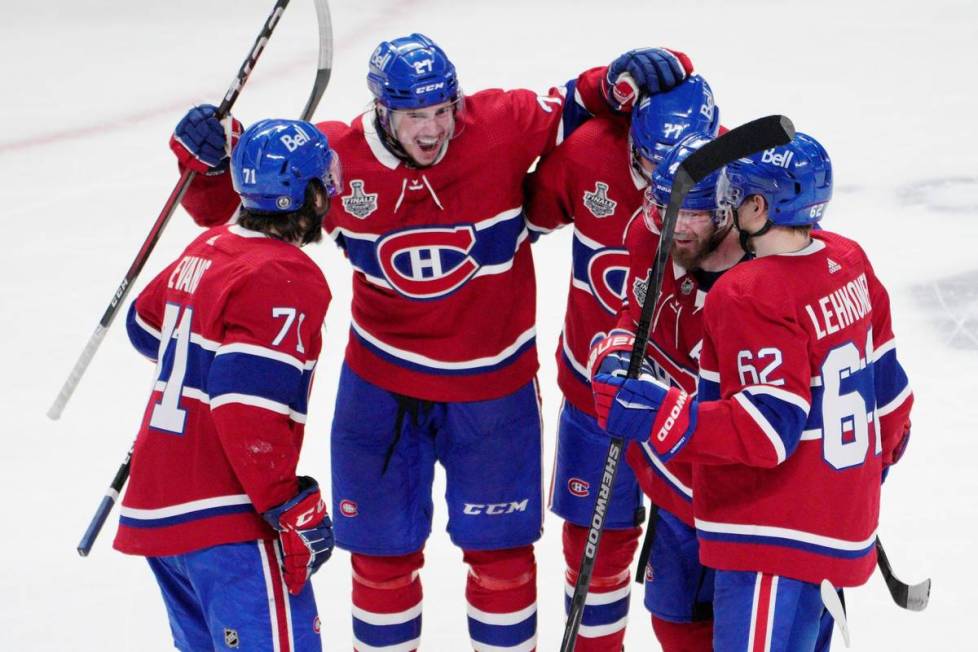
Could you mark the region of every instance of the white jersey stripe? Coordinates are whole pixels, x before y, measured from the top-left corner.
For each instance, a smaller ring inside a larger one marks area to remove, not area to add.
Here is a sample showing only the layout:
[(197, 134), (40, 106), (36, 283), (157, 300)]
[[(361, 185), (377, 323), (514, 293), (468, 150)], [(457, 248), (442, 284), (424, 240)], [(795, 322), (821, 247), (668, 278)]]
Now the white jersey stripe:
[(669, 483), (681, 491), (685, 495), (691, 499), (693, 495), (693, 490), (678, 479), (674, 474), (670, 472), (666, 465), (659, 460), (658, 456), (649, 445), (647, 440), (642, 442), (642, 446), (646, 453), (646, 459), (650, 461), (663, 476), (667, 479)]
[(275, 603), (274, 588), (273, 582), (277, 581), (274, 575), (278, 575), (277, 571), (273, 576), (271, 565), (271, 561), (268, 557), (264, 545), (264, 541), (258, 541), (257, 544), (261, 560), (267, 595), (269, 612), (273, 652), (281, 652), (278, 631), (278, 616)]
[(535, 328), (531, 328), (520, 334), (514, 342), (495, 355), (468, 360), (455, 362), (439, 360), (395, 347), (382, 341), (368, 332), (351, 317), (351, 327), (364, 339), (374, 346), (393, 356), (409, 362), (437, 369), (452, 370), (459, 370), (476, 369), (497, 364), (514, 355), (517, 350), (535, 337)]
[(311, 370), (315, 365), (317, 361), (305, 361), (285, 353), (272, 349), (258, 345), (246, 343), (231, 343), (222, 345), (216, 352), (215, 356), (225, 355), (235, 353), (242, 353), (281, 362), (289, 365), (300, 371)]
[(895, 398), (885, 405), (877, 407), (876, 414), (878, 417), (882, 417), (894, 411), (898, 408), (905, 402), (912, 392), (911, 388), (908, 384)]
[(810, 410), (810, 403), (802, 397), (796, 394), (780, 388), (767, 385), (750, 385), (741, 390), (752, 395), (767, 395), (795, 406), (802, 410), (807, 417)]
[(783, 442), (776, 431), (766, 418), (749, 399), (743, 394), (739, 392), (733, 396), (744, 410), (755, 422), (759, 428), (772, 445), (775, 451), (778, 465), (782, 463), (786, 460), (786, 450)]
[(874, 544), (876, 536), (875, 530), (866, 540), (854, 541), (830, 537), (800, 530), (771, 526), (712, 522), (699, 519), (695, 519), (695, 527), (699, 530), (713, 533), (786, 539), (839, 550), (852, 552), (865, 550)]
[(172, 517), (213, 508), (238, 505), (248, 505), (252, 503), (246, 494), (239, 494), (202, 499), (155, 509), (141, 509), (124, 506), (120, 507), (120, 515), (137, 520), (152, 520)]

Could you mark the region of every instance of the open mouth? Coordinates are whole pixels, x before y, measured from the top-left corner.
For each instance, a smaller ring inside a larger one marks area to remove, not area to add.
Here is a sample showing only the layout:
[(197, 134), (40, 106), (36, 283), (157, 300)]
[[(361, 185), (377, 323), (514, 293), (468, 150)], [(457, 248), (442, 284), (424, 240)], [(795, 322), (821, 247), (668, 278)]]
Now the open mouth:
[(419, 150), (427, 154), (435, 153), (440, 143), (440, 138), (416, 138), (415, 143)]

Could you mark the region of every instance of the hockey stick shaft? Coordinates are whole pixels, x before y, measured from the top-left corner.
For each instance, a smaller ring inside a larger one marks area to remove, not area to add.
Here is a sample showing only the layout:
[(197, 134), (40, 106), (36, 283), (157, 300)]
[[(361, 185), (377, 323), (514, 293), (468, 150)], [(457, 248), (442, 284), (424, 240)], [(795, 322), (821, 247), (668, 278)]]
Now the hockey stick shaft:
[(131, 448), (120, 466), (97, 510), (77, 547), (78, 554), (84, 557), (88, 555), (108, 516), (119, 497), (120, 493), (128, 478), (133, 448)]
[[(794, 129), (789, 118), (774, 115), (758, 119), (734, 129), (706, 145), (689, 156), (679, 167), (675, 175), (653, 266), (650, 271), (628, 372), (628, 378), (637, 378), (649, 338), (652, 315), (660, 293), (664, 268), (672, 247), (673, 236), (680, 208), (692, 187), (710, 173), (732, 161), (759, 151), (788, 143), (794, 137)], [(560, 650), (564, 652), (573, 652), (581, 623), (587, 595), (614, 483), (624, 446), (623, 440), (611, 437), (600, 485), (590, 523)]]
[[(52, 420), (59, 419), (100, 345), (138, 275), (144, 267), (162, 232), (194, 177), (196, 172), (185, 170), (167, 200), (122, 281), (113, 295), (96, 328), (61, 388), (47, 415)], [(217, 110), (216, 116), (219, 121), (228, 115), (290, 0), (277, 0), (247, 56), (231, 83)]]

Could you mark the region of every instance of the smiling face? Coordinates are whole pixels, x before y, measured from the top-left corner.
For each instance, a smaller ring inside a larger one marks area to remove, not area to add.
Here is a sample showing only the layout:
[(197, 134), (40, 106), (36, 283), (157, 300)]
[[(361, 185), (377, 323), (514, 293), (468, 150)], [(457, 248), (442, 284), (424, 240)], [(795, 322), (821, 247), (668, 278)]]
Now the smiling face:
[(711, 241), (717, 229), (711, 211), (680, 210), (674, 234), (674, 239), (671, 254), (676, 263), (686, 269), (696, 269), (703, 258), (709, 253)]
[(434, 163), (447, 145), (454, 132), (455, 122), (455, 102), (444, 102), (432, 106), (415, 109), (391, 111), (390, 122), (393, 135), (409, 157), (419, 166), (427, 166)]

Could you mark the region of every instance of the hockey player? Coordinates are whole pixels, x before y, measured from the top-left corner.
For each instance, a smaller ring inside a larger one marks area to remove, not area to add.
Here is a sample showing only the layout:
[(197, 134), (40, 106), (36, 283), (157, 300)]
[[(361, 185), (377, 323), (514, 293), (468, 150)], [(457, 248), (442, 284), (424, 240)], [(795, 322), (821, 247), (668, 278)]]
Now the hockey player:
[(831, 163), (823, 147), (811, 137), (798, 133), (791, 143), (729, 164), (722, 173), (717, 195), (733, 216), (741, 244), (757, 258), (735, 267), (718, 280), (705, 302), (698, 396), (664, 384), (649, 375), (633, 381), (598, 373), (593, 383), (598, 414), (610, 433), (635, 440), (659, 462), (682, 461), (694, 464), (694, 508), (701, 563), (716, 570), (714, 594), (714, 648), (718, 650), (815, 650), (824, 609), (818, 587), (824, 578), (837, 587), (862, 585), (873, 571), (881, 478), (886, 469), (900, 458), (909, 436), (910, 388), (896, 356), (887, 294), (861, 248), (854, 241), (811, 227), (822, 218), (832, 192)]
[[(625, 455), (628, 465), (652, 503), (652, 551), (646, 571), (645, 605), (651, 613), (653, 629), (665, 652), (711, 651), (712, 647), (712, 572), (699, 564), (692, 509), (692, 468), (676, 461), (665, 466), (636, 443), (628, 446)], [(718, 277), (745, 257), (728, 213), (718, 210), (716, 199), (717, 174), (710, 175), (694, 186), (685, 199), (676, 224), (674, 244), (666, 263), (661, 292), (655, 308), (647, 355), (647, 371), (665, 382), (695, 394), (702, 326), (702, 307), (707, 293)], [(670, 150), (655, 170), (644, 198), (642, 219), (633, 220), (625, 236), (629, 260), (624, 297), (616, 327), (603, 339), (596, 339), (588, 366), (591, 373), (613, 373), (623, 375), (627, 369), (635, 332), (646, 296), (648, 272), (653, 265), (660, 236), (661, 217), (669, 198), (677, 166), (711, 139), (703, 134), (689, 134)]]
[[(538, 365), (534, 337), (534, 275), (522, 205), (522, 181), (531, 164), (591, 113), (608, 114), (631, 105), (639, 90), (650, 94), (673, 87), (692, 69), (686, 56), (659, 49), (631, 51), (604, 68), (589, 70), (568, 85), (542, 96), (523, 90), (490, 90), (463, 97), (454, 66), (439, 46), (419, 33), (380, 44), (371, 56), (367, 79), (375, 105), (351, 124), (328, 122), (318, 125), (342, 157), (351, 190), (325, 222), (326, 231), (343, 247), (354, 268), (352, 330), (340, 381), (332, 430), (333, 498), (337, 543), (353, 553), (354, 647), (360, 650), (408, 651), (420, 645), (422, 592), (419, 575), (432, 515), (431, 484), (436, 460), (446, 468), (449, 533), (469, 567), (466, 593), (472, 646), (477, 649), (527, 651), (536, 646), (535, 563), (532, 545), (540, 535), (542, 513), (539, 403), (534, 377)], [(233, 207), (218, 177), (204, 177), (188, 194), (184, 204), (202, 224), (226, 219)], [(185, 164), (219, 164), (194, 135), (194, 121), (220, 145), (222, 131), (215, 121), (188, 116), (173, 145)]]
[(131, 342), (140, 353), (157, 362), (156, 379), (135, 444), (128, 490), (123, 500), (115, 548), (125, 553), (146, 556), (162, 592), (176, 648), (186, 651), (234, 649), (321, 651), (318, 614), (309, 577), (329, 558), (334, 541), (326, 506), (315, 479), (296, 475), (313, 372), (321, 347), (320, 330), (331, 295), (320, 268), (299, 249), (303, 244), (320, 240), (322, 218), (340, 189), (339, 160), (324, 135), (308, 122), (264, 119), (245, 132), (235, 150), (230, 172), (243, 206), (236, 224), (208, 229), (146, 286), (130, 307), (127, 326)]
[[(545, 231), (573, 222), (572, 274), (562, 335), (557, 347), (558, 381), (565, 398), (560, 411), (556, 460), (550, 491), (550, 509), (565, 519), (563, 534), (567, 592), (572, 595), (586, 538), (607, 447), (607, 439), (596, 423), (587, 365), (590, 342), (597, 333), (605, 334), (615, 326), (629, 266), (623, 238), (630, 222), (642, 223), (641, 232), (648, 233), (641, 218), (644, 190), (649, 186), (649, 176), (664, 155), (681, 137), (693, 133), (717, 134), (719, 116), (710, 87), (700, 75), (691, 75), (682, 84), (667, 92), (644, 98), (631, 114), (630, 128), (615, 118), (594, 118), (583, 125), (542, 161), (528, 183), (527, 215), (531, 229)], [(590, 588), (593, 604), (587, 602), (575, 649), (581, 652), (621, 650), (630, 599), (630, 568), (643, 520), (642, 493), (631, 470), (623, 464), (618, 474)]]

